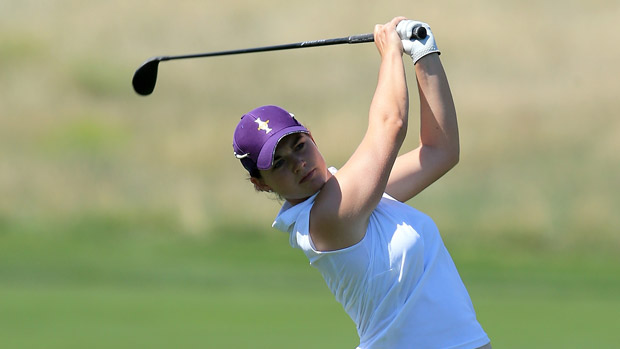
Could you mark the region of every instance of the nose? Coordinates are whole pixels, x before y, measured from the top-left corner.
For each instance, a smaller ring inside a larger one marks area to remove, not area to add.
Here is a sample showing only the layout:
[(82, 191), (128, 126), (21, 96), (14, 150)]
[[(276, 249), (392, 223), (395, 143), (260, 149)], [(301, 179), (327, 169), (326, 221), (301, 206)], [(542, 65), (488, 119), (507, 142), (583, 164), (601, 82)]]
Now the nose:
[(305, 167), (306, 163), (304, 159), (300, 157), (294, 157), (293, 162), (292, 160), (293, 171), (294, 173), (298, 173), (299, 171)]

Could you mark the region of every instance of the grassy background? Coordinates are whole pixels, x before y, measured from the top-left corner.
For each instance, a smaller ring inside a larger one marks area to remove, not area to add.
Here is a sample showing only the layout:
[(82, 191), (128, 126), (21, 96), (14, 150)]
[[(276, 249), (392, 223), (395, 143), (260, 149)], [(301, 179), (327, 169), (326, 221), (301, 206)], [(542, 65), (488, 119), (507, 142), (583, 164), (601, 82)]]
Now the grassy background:
[[(620, 4), (609, 0), (552, 2), (514, 1), (446, 1), (412, 4), (403, 0), (371, 3), (322, 1), (304, 2), (266, 0), (259, 2), (178, 1), (174, 3), (7, 0), (0, 7), (0, 347), (12, 348), (206, 347), (211, 348), (355, 347), (355, 328), (300, 252), (289, 248), (285, 237), (269, 228), (279, 203), (254, 192), (231, 151), (231, 133), (241, 113), (268, 102), (287, 107), (311, 128), (329, 164), (340, 167), (362, 136), (379, 60), (373, 44), (331, 47), (162, 63), (155, 93), (143, 99), (132, 91), (130, 81), (134, 70), (150, 56), (252, 47), (363, 33), (399, 14), (430, 22), (436, 35), (459, 112), (462, 147), (461, 164), (410, 203), (434, 217), (470, 291), (480, 320), (497, 347), (614, 348), (620, 339), (614, 320), (620, 312), (620, 194), (620, 138), (617, 27)], [(414, 147), (416, 124), (414, 117), (407, 146)], [(417, 91), (410, 67), (410, 91)], [(412, 115), (418, 109), (412, 96)]]

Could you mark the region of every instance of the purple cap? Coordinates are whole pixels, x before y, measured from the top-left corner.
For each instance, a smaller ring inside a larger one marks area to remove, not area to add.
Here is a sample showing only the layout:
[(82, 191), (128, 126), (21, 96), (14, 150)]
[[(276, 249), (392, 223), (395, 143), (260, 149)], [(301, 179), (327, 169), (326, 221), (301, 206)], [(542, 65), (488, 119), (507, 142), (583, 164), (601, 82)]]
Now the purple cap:
[(309, 131), (294, 118), (293, 114), (277, 106), (267, 105), (255, 109), (243, 115), (234, 132), (233, 144), (234, 154), (237, 159), (240, 159), (244, 167), (251, 173), (253, 169), (268, 170), (272, 165), (273, 159), (278, 142), (284, 137), (291, 134), (300, 132), (309, 133)]

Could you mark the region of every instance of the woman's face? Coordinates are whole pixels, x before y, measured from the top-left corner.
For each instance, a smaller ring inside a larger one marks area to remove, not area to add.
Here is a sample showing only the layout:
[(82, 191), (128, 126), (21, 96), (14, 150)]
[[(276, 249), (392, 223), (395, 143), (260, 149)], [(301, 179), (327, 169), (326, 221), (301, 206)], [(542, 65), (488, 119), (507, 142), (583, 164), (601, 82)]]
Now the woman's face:
[(304, 133), (294, 133), (283, 138), (279, 143), (276, 149), (272, 167), (267, 170), (261, 170), (261, 179), (252, 179), (252, 181), (260, 190), (273, 191), (291, 203), (295, 204), (303, 201), (320, 190), (331, 175), (328, 170), (324, 160), (316, 145), (310, 136)]

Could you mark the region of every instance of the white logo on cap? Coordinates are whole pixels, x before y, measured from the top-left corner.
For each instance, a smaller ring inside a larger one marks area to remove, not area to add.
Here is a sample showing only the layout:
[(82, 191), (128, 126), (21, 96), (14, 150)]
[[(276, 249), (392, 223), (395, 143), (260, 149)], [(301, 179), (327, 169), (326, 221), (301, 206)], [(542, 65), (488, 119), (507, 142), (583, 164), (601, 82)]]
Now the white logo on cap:
[(267, 134), (272, 131), (272, 129), (268, 127), (269, 120), (265, 121), (263, 121), (259, 118), (254, 121), (259, 125), (258, 130), (264, 130), (266, 133)]

